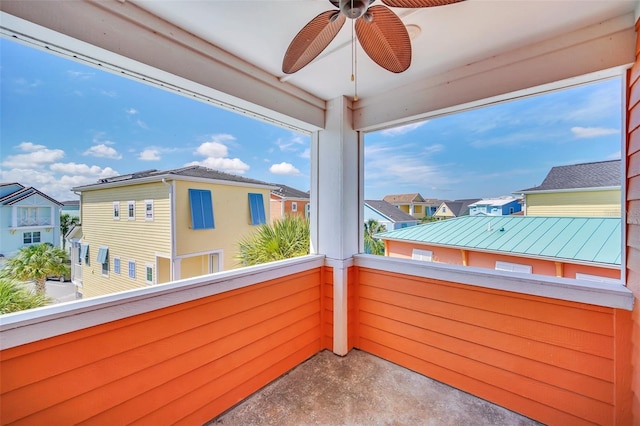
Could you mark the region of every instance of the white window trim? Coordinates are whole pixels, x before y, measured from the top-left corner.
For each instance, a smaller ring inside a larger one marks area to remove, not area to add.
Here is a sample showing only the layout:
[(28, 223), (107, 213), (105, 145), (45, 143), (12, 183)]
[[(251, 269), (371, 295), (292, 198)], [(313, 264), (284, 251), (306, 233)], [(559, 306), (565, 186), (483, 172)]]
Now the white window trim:
[(291, 205), (291, 211), (293, 212), (297, 212), (297, 202), (292, 202)]
[[(127, 216), (128, 220), (135, 220), (136, 211), (135, 210), (135, 201), (128, 201), (127, 204)], [(133, 206), (133, 216), (130, 215), (130, 207)]]
[(412, 260), (415, 260), (431, 262), (433, 261), (433, 252), (430, 250), (416, 249), (414, 248), (412, 252)]
[(510, 262), (496, 261), (495, 268), (496, 271), (514, 272), (521, 273), (532, 274), (532, 267), (531, 265), (512, 263)]
[[(145, 282), (148, 284), (153, 285), (155, 282), (155, 268), (153, 264), (151, 263), (146, 263), (145, 266)], [(148, 280), (148, 270), (151, 269), (152, 280)]]
[[(113, 261), (114, 259), (114, 267), (113, 269), (115, 274), (121, 275), (122, 264), (121, 260), (119, 256), (114, 256)], [(119, 263), (119, 269), (117, 272), (115, 266), (117, 260)]]
[[(154, 219), (154, 200), (146, 200), (144, 201), (145, 205), (145, 208), (144, 213), (145, 217), (145, 221), (153, 221)], [(147, 208), (150, 204), (151, 208), (151, 215), (149, 218), (147, 215)]]
[[(120, 202), (118, 201), (114, 201), (113, 204), (113, 220), (120, 220), (121, 213), (120, 208)], [(117, 211), (117, 216), (116, 214)]]
[[(127, 275), (129, 279), (131, 279), (136, 280), (137, 278), (136, 261), (134, 260), (129, 260), (127, 263)], [(130, 267), (131, 269), (131, 264), (133, 264), (134, 275), (135, 276), (131, 277)]]

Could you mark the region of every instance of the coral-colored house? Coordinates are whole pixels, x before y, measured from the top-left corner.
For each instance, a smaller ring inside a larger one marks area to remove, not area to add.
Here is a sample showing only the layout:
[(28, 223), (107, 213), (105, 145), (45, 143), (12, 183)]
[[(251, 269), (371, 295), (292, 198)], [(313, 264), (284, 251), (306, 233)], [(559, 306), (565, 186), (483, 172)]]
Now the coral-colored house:
[(299, 216), (309, 218), (309, 193), (291, 187), (286, 185), (278, 184), (273, 185), (278, 187), (270, 192), (270, 222), (288, 215)]

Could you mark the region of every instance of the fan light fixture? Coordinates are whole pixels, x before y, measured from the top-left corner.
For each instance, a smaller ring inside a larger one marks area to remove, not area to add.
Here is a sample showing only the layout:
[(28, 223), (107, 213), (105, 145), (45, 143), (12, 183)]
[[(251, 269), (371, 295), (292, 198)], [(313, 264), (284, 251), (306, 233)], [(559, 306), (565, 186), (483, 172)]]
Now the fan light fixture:
[(409, 8), (421, 8), (448, 5), (465, 0), (381, 0), (387, 6), (379, 5), (371, 6), (376, 0), (330, 0), (328, 1), (339, 10), (329, 10), (318, 15), (302, 28), (292, 41), (283, 58), (282, 71), (287, 74), (295, 73), (307, 65), (321, 53), (336, 36), (344, 24), (347, 18), (354, 20), (355, 33), (364, 51), (376, 64), (393, 73), (400, 73), (408, 69), (411, 63), (411, 39), (407, 30), (399, 17), (388, 7)]

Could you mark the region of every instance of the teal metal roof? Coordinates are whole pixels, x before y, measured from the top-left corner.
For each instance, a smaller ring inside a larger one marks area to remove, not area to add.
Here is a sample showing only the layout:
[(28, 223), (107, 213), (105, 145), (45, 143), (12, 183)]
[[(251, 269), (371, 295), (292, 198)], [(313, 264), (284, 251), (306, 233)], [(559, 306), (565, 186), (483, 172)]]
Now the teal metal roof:
[(378, 238), (433, 245), (517, 255), (614, 265), (621, 265), (622, 234), (621, 227), (621, 219), (616, 217), (550, 217), (516, 216), (488, 217), (480, 216), (465, 216), (457, 218), (449, 219), (377, 234)]

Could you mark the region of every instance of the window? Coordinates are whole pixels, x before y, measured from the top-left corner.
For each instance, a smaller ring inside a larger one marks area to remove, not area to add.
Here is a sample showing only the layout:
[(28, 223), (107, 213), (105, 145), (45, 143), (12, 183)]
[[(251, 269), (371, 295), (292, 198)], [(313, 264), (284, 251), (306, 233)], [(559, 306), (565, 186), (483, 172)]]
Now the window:
[(146, 267), (146, 282), (150, 284), (153, 284), (153, 266), (149, 264), (147, 264)]
[(120, 260), (120, 258), (116, 257), (114, 257), (114, 273), (119, 274), (121, 273)]
[(99, 248), (97, 256), (97, 262), (101, 264), (102, 266), (102, 274), (104, 275), (108, 275), (109, 270), (108, 251), (108, 247), (104, 246), (103, 246)]
[(50, 207), (17, 207), (17, 226), (25, 227), (28, 226), (43, 226), (52, 224), (52, 211)]
[(192, 229), (196, 230), (207, 229), (215, 229), (211, 190), (189, 189), (189, 195), (192, 224)]
[(291, 207), (291, 211), (293, 212), (297, 212), (297, 202), (292, 202)]
[(120, 204), (117, 200), (116, 202), (113, 202), (113, 219), (115, 220), (119, 220), (120, 218)]
[(135, 279), (136, 277), (136, 268), (135, 261), (129, 261), (128, 264), (128, 274), (130, 278)]
[(40, 231), (35, 231), (33, 232), (24, 232), (23, 235), (23, 243), (25, 244), (40, 243), (41, 241), (41, 235)]
[(305, 204), (305, 215), (308, 220), (310, 216), (310, 203), (306, 203), (308, 204)]
[(85, 264), (85, 265), (89, 265), (89, 245), (87, 244), (81, 244), (81, 247), (80, 258), (84, 260)]
[(135, 201), (128, 201), (128, 220), (135, 220)]
[(77, 263), (80, 265), (82, 262), (82, 245), (78, 244), (77, 247)]
[(499, 261), (496, 262), (495, 270), (502, 271), (515, 272), (532, 274), (532, 266), (528, 265), (512, 263)]
[(509, 214), (513, 214), (514, 212), (514, 207), (510, 207), (509, 210)]
[[(248, 193), (249, 200), (251, 219), (251, 224), (255, 225), (266, 224), (266, 217), (263, 199), (263, 195), (258, 193)], [(294, 212), (293, 206), (297, 203), (292, 203), (292, 209)]]
[(589, 281), (592, 282), (596, 282), (614, 284), (620, 284), (620, 280), (618, 279), (587, 274), (581, 273), (576, 273), (576, 279)]
[(448, 207), (444, 206), (442, 208), (442, 213), (446, 213), (447, 212), (447, 208)]
[(145, 200), (145, 220), (148, 221), (153, 221), (154, 217), (154, 204), (153, 200)]
[(429, 250), (413, 249), (412, 254), (412, 259), (414, 260), (418, 260), (431, 262), (432, 260), (432, 251)]

